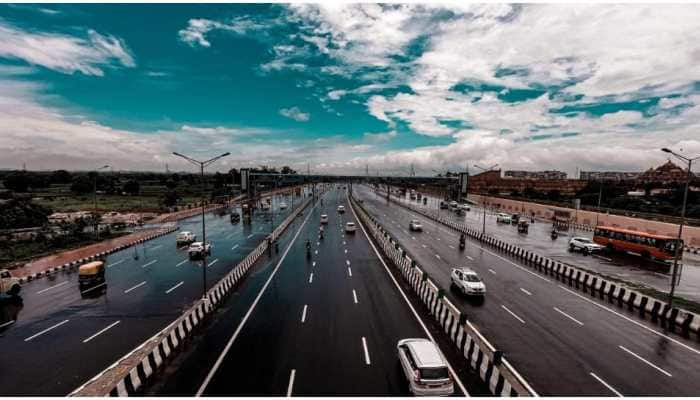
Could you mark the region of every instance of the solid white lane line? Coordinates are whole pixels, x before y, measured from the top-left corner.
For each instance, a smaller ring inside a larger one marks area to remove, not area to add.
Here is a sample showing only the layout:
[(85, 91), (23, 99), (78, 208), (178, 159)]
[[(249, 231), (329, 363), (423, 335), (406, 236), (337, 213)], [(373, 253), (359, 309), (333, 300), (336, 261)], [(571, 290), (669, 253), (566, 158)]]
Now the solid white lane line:
[(146, 281), (144, 281), (128, 289), (124, 290), (124, 292), (125, 294), (131, 292), (133, 290), (146, 284)]
[(610, 385), (604, 381), (594, 373), (590, 371), (590, 375), (598, 381), (603, 385), (617, 396), (620, 397), (624, 397), (621, 393), (616, 390)]
[(83, 291), (81, 291), (81, 294), (84, 294), (100, 288), (106, 285), (106, 282), (104, 282), (97, 285)]
[(310, 273), (308, 284), (309, 283), (311, 284), (313, 280), (313, 273)]
[(231, 250), (234, 250), (239, 247), (239, 244), (237, 244), (233, 246), (232, 245)]
[(307, 310), (307, 305), (304, 305), (302, 314), (301, 319), (301, 323), (304, 323), (306, 318)]
[(209, 267), (216, 263), (216, 261), (217, 263), (219, 259), (218, 258), (214, 260), (209, 263), (208, 263), (207, 267)]
[(118, 261), (117, 262), (111, 263), (106, 266), (108, 268), (112, 268), (110, 267), (116, 266), (124, 262), (127, 259), (123, 259)]
[(527, 290), (523, 288), (521, 288), (519, 289), (528, 295), (530, 296), (533, 294)]
[(561, 314), (575, 322), (581, 326), (582, 326), (585, 324), (568, 314), (556, 307), (553, 307), (553, 309)]
[(347, 268), (349, 277), (352, 277), (352, 272), (350, 267)]
[(648, 331), (666, 339), (675, 343), (695, 353), (700, 355), (700, 351), (685, 344), (671, 337), (661, 333), (642, 324), (634, 320), (607, 307), (597, 303), (565, 287), (557, 285), (562, 289), (588, 302), (612, 313)]
[(346, 260), (346, 265), (350, 266), (348, 265), (350, 265), (350, 261), (348, 260)]
[(246, 237), (248, 238), (246, 239), (249, 239), (254, 236), (254, 233), (252, 233)]
[(521, 323), (525, 324), (525, 321), (509, 309), (504, 305), (501, 305), (501, 307), (515, 318), (521, 322)]
[(83, 343), (86, 343), (110, 329), (120, 323), (119, 319), (118, 321), (115, 322), (111, 324), (99, 331), (93, 335), (83, 340)]
[(35, 334), (23, 340), (26, 342), (30, 341), (37, 337), (46, 333), (70, 321), (67, 319), (54, 325)]
[(166, 294), (168, 294), (170, 293), (177, 288), (184, 284), (184, 281), (182, 281), (180, 282), (174, 286), (165, 291)]
[(188, 260), (189, 259), (185, 259), (183, 260), (177, 264), (176, 263), (176, 267), (181, 265), (187, 262)]
[(475, 259), (472, 257), (467, 255), (466, 257), (468, 260), (472, 261)]
[(496, 272), (492, 269), (489, 268), (489, 272), (493, 274), (494, 275), (496, 275)]
[(52, 289), (62, 286), (68, 283), (69, 283), (69, 281), (65, 281), (60, 283), (49, 287), (36, 292), (36, 294), (41, 294)]
[(357, 304), (358, 304), (358, 300), (357, 297), (356, 292), (354, 289), (352, 290), (353, 294), (354, 303)]
[(621, 345), (619, 345), (619, 348), (632, 355), (641, 361), (652, 367), (662, 373), (669, 377), (673, 376), (668, 372), (640, 356), (628, 349)]
[(296, 370), (294, 369), (292, 369), (290, 373), (289, 381), (287, 391), (287, 397), (291, 397), (292, 395), (294, 382), (295, 378), (295, 374)]
[[(402, 297), (428, 338), (434, 343), (436, 343), (434, 338), (423, 321), (418, 314), (413, 305), (409, 300), (405, 293), (395, 278), (392, 274), (377, 248), (371, 240), (362, 223), (358, 223), (378, 259), (383, 266), (385, 271)], [(447, 365), (450, 372), (457, 385), (465, 396), (469, 396), (469, 392), (468, 392), (449, 362), (448, 361)], [(356, 220), (359, 220), (353, 208), (351, 206), (351, 210), (355, 216)]]
[(362, 337), (362, 342), (364, 350), (365, 361), (366, 365), (371, 365), (370, 358), (365, 337)]
[(154, 260), (152, 261), (151, 261), (141, 266), (143, 268), (145, 268), (157, 262), (159, 260)]

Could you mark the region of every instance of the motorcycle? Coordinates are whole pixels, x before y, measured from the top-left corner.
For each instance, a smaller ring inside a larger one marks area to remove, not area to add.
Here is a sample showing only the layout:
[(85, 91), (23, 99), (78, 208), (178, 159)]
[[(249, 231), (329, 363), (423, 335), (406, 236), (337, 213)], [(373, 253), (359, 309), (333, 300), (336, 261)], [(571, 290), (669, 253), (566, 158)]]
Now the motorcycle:
[(311, 256), (311, 242), (308, 240), (307, 239), (306, 246), (306, 250), (307, 258), (310, 258)]
[(558, 232), (556, 230), (552, 230), (551, 235), (551, 239), (553, 240), (557, 239), (558, 235)]

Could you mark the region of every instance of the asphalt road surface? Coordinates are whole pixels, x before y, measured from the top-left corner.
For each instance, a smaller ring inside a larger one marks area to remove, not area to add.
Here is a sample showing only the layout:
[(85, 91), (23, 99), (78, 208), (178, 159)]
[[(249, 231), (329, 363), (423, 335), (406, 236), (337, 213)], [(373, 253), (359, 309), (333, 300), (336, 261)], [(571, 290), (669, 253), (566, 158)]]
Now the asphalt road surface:
[[(534, 272), (517, 261), (494, 252), (467, 238), (467, 248), (461, 252), (458, 248), (459, 233), (395, 204), (387, 204), (385, 196), (378, 196), (368, 187), (356, 185), (353, 190), (366, 208), (407, 250), (412, 257), (444, 288), (450, 288), (450, 272), (453, 267), (468, 267), (479, 273), (488, 291), (483, 301), (470, 300), (451, 289), (446, 294), (498, 349), (502, 350), (514, 366), (540, 395), (599, 395), (604, 396), (625, 395), (696, 396), (700, 391), (700, 372), (694, 367), (700, 360), (700, 351), (697, 343), (674, 335), (668, 336), (655, 325), (638, 319), (635, 315), (573, 291), (556, 281)], [(410, 219), (419, 219), (425, 228), (424, 232), (409, 232)]]
[[(0, 306), (0, 395), (65, 395), (98, 373), (176, 319), (194, 300), (201, 298), (203, 288), (201, 262), (191, 262), (185, 249), (176, 248), (174, 232), (140, 245), (109, 255), (106, 261), (106, 290), (102, 293), (98, 290), (84, 298), (79, 291), (77, 271), (59, 274), (29, 282), (22, 287), (21, 299), (2, 298)], [(211, 287), (263, 240), (271, 230), (271, 214), (258, 211), (250, 224), (230, 224), (229, 215), (206, 214), (207, 240), (213, 244), (212, 254), (207, 260), (207, 286)], [(292, 198), (288, 196), (277, 196), (273, 202), (274, 226), (278, 224), (291, 212)], [(201, 239), (201, 215), (178, 222), (181, 230), (193, 231)], [(279, 210), (280, 201), (285, 201), (289, 207), (284, 211)], [(294, 201), (295, 206), (302, 201), (298, 196)]]
[[(324, 197), (324, 205), (319, 204), (289, 229), (292, 242), (284, 242), (275, 261), (259, 267), (224, 307), (220, 321), (211, 326), (184, 361), (174, 366), (153, 394), (164, 395), (193, 395), (198, 393), (207, 396), (231, 395), (302, 396), (325, 395), (408, 395), (407, 384), (398, 364), (396, 342), (404, 337), (429, 337), (358, 226), (356, 233), (346, 233), (343, 228), (348, 221), (356, 221), (343, 189), (329, 191)], [(323, 240), (318, 235), (321, 213), (329, 216)], [(307, 239), (312, 243), (311, 255), (307, 256), (305, 246)], [(337, 205), (345, 205), (345, 214), (337, 213)]]
[[(646, 260), (636, 255), (617, 253), (585, 256), (579, 252), (568, 252), (568, 240), (574, 236), (592, 238), (592, 232), (572, 229), (567, 232), (560, 232), (560, 236), (555, 241), (550, 238), (551, 223), (540, 219), (530, 225), (528, 234), (518, 233), (516, 225), (497, 223), (494, 211), (486, 210), (486, 234), (556, 260), (562, 263), (583, 268), (629, 282), (640, 283), (665, 293), (670, 290), (670, 268), (659, 263)], [(676, 290), (676, 294), (689, 300), (700, 302), (700, 257), (685, 252), (682, 260), (683, 264), (681, 280)], [(448, 210), (439, 210), (439, 198), (429, 195), (427, 204), (406, 197), (394, 197), (415, 206), (447, 216), (451, 219), (468, 225), (480, 231), (483, 227), (483, 208), (474, 205), (463, 217)]]

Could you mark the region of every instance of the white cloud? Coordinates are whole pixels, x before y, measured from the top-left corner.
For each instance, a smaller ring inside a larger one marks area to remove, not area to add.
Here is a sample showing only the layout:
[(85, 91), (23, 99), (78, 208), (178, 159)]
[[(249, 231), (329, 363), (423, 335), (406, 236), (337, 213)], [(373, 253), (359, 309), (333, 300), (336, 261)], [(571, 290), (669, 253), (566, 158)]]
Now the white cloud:
[(373, 133), (367, 132), (363, 134), (364, 139), (369, 141), (372, 142), (385, 142), (397, 137), (397, 132), (395, 131), (388, 131), (390, 132), (378, 133)]
[(80, 72), (86, 75), (102, 76), (104, 73), (103, 68), (116, 64), (128, 67), (135, 67), (135, 62), (125, 43), (120, 39), (110, 35), (104, 35), (92, 30), (88, 30), (86, 37), (82, 38), (55, 33), (31, 32), (6, 24), (0, 20), (0, 57), (23, 60), (30, 64), (37, 65), (64, 73), (71, 73)]
[(225, 22), (221, 22), (207, 19), (197, 18), (190, 19), (186, 28), (179, 31), (178, 34), (182, 41), (192, 46), (199, 45), (205, 47), (212, 46), (206, 36), (212, 31), (219, 30), (231, 32), (242, 35), (252, 31), (265, 29), (265, 25), (256, 22), (250, 19), (243, 17), (237, 17)]
[(310, 114), (301, 111), (298, 107), (294, 106), (295, 107), (280, 109), (279, 114), (285, 117), (295, 120), (299, 122), (305, 122), (310, 120)]

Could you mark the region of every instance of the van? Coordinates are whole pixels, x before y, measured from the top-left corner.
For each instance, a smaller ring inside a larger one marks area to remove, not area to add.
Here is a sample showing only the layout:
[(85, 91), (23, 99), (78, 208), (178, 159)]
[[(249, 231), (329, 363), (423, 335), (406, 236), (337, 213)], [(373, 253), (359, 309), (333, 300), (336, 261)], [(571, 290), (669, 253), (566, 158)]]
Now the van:
[(448, 368), (447, 362), (436, 344), (428, 339), (418, 338), (401, 339), (397, 345), (399, 360), (403, 371), (409, 383), (409, 389), (414, 395), (423, 396), (448, 396), (454, 394), (454, 384)]

